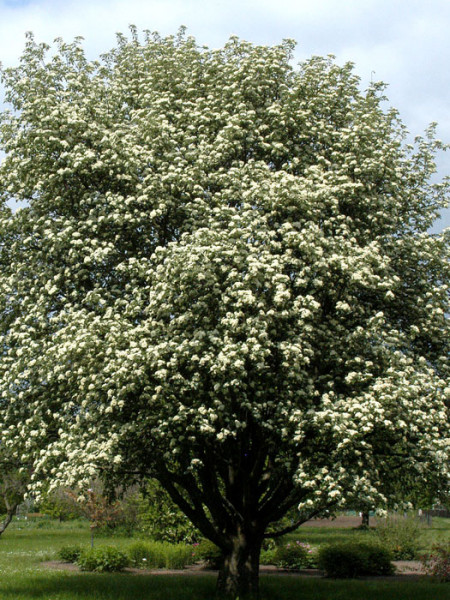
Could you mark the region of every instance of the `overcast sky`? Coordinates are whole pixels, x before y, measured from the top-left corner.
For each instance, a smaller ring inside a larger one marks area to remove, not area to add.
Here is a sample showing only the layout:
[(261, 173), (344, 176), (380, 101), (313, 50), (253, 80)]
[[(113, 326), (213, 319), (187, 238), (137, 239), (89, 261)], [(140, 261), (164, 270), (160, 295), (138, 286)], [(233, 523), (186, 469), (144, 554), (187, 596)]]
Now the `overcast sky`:
[[(389, 83), (387, 94), (392, 105), (399, 109), (402, 118), (412, 135), (421, 134), (430, 122), (438, 121), (438, 135), (443, 141), (450, 142), (450, 0), (64, 0), (0, 0), (0, 61), (5, 65), (16, 65), (24, 45), (25, 31), (33, 31), (37, 40), (51, 43), (57, 36), (69, 41), (79, 34), (85, 38), (84, 46), (91, 59), (114, 46), (116, 32), (126, 32), (130, 23), (141, 29), (157, 30), (163, 35), (175, 33), (181, 25), (187, 26), (188, 32), (196, 37), (199, 44), (214, 47), (222, 46), (231, 34), (256, 43), (275, 44), (288, 37), (297, 40), (296, 58), (300, 60), (314, 54), (335, 54), (339, 63), (352, 60), (364, 87), (371, 79)], [(439, 157), (439, 177), (450, 173), (450, 153)], [(435, 226), (434, 231), (450, 226), (450, 208)]]

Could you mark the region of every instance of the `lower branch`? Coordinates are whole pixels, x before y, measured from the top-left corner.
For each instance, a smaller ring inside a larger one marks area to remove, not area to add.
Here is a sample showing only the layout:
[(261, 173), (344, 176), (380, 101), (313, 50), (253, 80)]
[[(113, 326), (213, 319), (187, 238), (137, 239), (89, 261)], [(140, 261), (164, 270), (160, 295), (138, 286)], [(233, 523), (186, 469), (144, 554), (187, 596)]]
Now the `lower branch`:
[(313, 518), (325, 510), (332, 508), (333, 504), (328, 504), (328, 505), (310, 513), (306, 516), (304, 516), (299, 519), (293, 524), (282, 529), (274, 532), (268, 532), (264, 534), (263, 538), (277, 538), (296, 530), (299, 526)]

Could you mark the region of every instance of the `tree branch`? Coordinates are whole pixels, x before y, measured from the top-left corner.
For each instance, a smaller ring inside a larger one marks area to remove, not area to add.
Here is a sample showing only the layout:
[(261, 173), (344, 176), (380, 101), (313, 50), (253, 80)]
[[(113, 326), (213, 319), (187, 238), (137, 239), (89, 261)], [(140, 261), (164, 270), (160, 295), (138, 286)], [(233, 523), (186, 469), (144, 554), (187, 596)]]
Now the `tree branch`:
[(334, 505), (330, 504), (325, 508), (317, 509), (317, 510), (309, 514), (305, 517), (302, 517), (293, 524), (282, 529), (274, 532), (268, 532), (264, 534), (263, 538), (277, 538), (296, 530), (300, 526), (304, 523), (308, 521), (329, 508), (330, 508)]

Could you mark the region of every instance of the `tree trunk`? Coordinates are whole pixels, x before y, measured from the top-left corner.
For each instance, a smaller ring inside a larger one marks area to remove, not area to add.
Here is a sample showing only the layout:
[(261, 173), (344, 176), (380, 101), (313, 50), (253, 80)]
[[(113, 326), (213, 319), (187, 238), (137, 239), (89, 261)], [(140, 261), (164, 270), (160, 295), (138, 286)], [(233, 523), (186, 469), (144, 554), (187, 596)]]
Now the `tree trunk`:
[(217, 592), (220, 597), (243, 600), (248, 599), (255, 600), (259, 598), (259, 563), (262, 539), (256, 540), (252, 540), (245, 536), (244, 532), (240, 531), (232, 539), (232, 543), (230, 551), (224, 556), (224, 560), (218, 576), (217, 585)]
[(362, 512), (362, 516), (361, 527), (364, 528), (369, 528), (369, 523), (370, 515), (369, 511), (364, 511)]
[(2, 535), (12, 520), (15, 511), (17, 507), (17, 504), (9, 509), (4, 519), (0, 524), (0, 536)]

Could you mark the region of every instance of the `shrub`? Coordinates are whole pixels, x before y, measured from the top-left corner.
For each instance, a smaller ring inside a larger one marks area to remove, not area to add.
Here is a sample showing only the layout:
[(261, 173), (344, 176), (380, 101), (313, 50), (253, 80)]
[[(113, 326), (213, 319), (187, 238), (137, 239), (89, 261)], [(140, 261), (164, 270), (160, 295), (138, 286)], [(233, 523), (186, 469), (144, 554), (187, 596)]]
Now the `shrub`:
[(269, 550), (275, 550), (278, 545), (280, 545), (279, 541), (279, 537), (278, 539), (270, 538), (264, 538), (262, 544), (261, 549), (262, 547), (262, 551)]
[(167, 493), (157, 481), (153, 480), (149, 480), (146, 485), (143, 493), (139, 494), (137, 501), (137, 520), (140, 531), (155, 541), (175, 543), (193, 543), (199, 541), (202, 535), (199, 532), (189, 520), (173, 502)]
[(82, 548), (78, 545), (68, 545), (60, 548), (57, 554), (58, 558), (62, 561), (68, 563), (76, 563), (78, 560), (82, 552)]
[(112, 546), (99, 546), (82, 552), (77, 561), (77, 563), (82, 571), (111, 572), (115, 572), (122, 571), (128, 564), (128, 558), (125, 553)]
[(196, 548), (195, 554), (197, 559), (203, 561), (208, 568), (215, 569), (220, 569), (223, 561), (223, 556), (222, 552), (215, 544), (208, 540), (205, 539), (200, 542)]
[(444, 582), (450, 582), (450, 542), (433, 545), (430, 553), (421, 558), (425, 571), (429, 575), (436, 578), (438, 580)]
[(318, 564), (328, 577), (339, 578), (350, 578), (362, 575), (388, 575), (393, 573), (394, 569), (391, 563), (391, 555), (389, 551), (377, 544), (369, 543), (341, 543), (321, 547), (318, 553)]
[(420, 532), (422, 525), (418, 519), (410, 516), (406, 517), (392, 515), (377, 524), (375, 535), (383, 547), (387, 547), (395, 560), (411, 560), (415, 558), (419, 549)]
[(263, 565), (272, 565), (276, 564), (276, 560), (277, 552), (276, 548), (269, 548), (267, 549), (263, 549), (261, 550), (260, 559), (260, 564)]
[(313, 554), (315, 554), (309, 544), (297, 541), (294, 543), (289, 543), (283, 546), (278, 547), (275, 555), (276, 565), (285, 569), (295, 569), (308, 568), (314, 565)]

